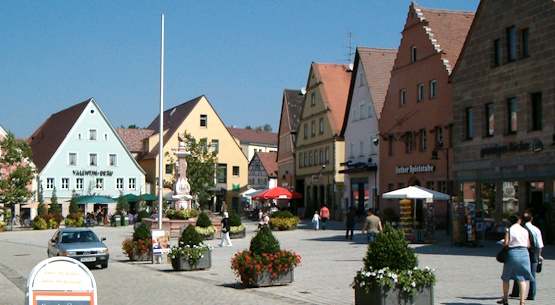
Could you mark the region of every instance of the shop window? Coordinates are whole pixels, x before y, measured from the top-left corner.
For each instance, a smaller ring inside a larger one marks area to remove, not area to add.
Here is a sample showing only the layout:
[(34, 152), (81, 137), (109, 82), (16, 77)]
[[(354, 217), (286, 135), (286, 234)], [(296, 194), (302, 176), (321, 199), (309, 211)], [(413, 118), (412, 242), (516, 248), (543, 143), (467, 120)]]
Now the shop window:
[(495, 218), (496, 210), (496, 184), (494, 183), (482, 183), (481, 186), (481, 194), (480, 198), (484, 205), (484, 210), (487, 218)]
[(502, 185), (503, 189), (502, 191), (503, 195), (503, 215), (508, 217), (511, 214), (515, 213), (519, 211), (518, 185), (518, 181), (504, 181)]

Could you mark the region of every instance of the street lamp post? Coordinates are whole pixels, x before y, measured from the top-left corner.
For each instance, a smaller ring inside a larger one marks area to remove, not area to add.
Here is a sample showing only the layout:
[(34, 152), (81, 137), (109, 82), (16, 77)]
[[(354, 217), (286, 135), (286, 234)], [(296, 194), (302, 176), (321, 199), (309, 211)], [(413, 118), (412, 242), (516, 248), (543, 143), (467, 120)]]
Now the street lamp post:
[(448, 147), (444, 147), (442, 140), (439, 140), (436, 149), (432, 151), (432, 160), (439, 160), (438, 155), (438, 151), (440, 151), (444, 153), (446, 157), (446, 192), (448, 196), (449, 194), (449, 199), (447, 200), (446, 211), (446, 227), (447, 225), (446, 232), (448, 236), (450, 233), (450, 193), (449, 186), (450, 182), (449, 167), (449, 151)]

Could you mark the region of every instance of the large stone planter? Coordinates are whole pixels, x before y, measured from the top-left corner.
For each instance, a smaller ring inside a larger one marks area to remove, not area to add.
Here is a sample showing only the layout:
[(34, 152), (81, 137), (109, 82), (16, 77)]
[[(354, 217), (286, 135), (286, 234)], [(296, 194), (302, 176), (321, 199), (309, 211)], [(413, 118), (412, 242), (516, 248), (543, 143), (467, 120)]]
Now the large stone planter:
[(199, 234), (202, 238), (204, 240), (213, 240), (214, 238), (214, 233), (207, 235)]
[(208, 252), (205, 252), (203, 257), (201, 258), (196, 266), (190, 266), (188, 262), (183, 256), (179, 255), (178, 254), (175, 258), (171, 258), (171, 261), (173, 269), (179, 271), (185, 271), (200, 270), (209, 269), (211, 266), (212, 261), (211, 258), (211, 251), (206, 251)]
[(354, 287), (355, 293), (355, 305), (429, 305), (433, 305), (434, 301), (433, 286), (424, 287), (413, 296), (412, 297), (402, 292), (402, 290), (396, 288), (390, 289), (375, 285), (370, 289), (370, 293), (366, 293), (365, 288), (357, 286)]
[[(254, 270), (250, 270), (249, 275), (243, 275), (241, 278), (242, 283), (246, 286), (253, 287), (266, 287), (270, 286), (283, 285), (291, 283), (294, 281), (294, 268), (288, 271), (287, 273), (279, 275), (275, 280), (270, 274), (268, 270), (263, 271), (257, 275)], [(247, 277), (250, 277), (254, 279), (254, 284), (250, 283), (249, 282)]]
[(129, 253), (128, 256), (130, 261), (152, 261), (152, 255), (149, 251), (148, 253)]
[(230, 232), (230, 239), (232, 239), (245, 238), (246, 236), (246, 228), (242, 230), (242, 231), (235, 233)]
[(274, 231), (276, 230), (279, 231), (296, 230), (297, 229), (297, 225), (292, 226), (287, 228), (285, 228), (274, 226), (270, 223), (270, 229)]

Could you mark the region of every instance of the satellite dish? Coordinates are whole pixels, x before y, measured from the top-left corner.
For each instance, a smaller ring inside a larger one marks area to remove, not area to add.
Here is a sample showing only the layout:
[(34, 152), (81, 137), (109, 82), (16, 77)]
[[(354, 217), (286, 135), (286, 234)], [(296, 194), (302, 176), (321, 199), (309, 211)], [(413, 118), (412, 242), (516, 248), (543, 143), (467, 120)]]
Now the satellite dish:
[(301, 88), (301, 94), (303, 95), (307, 94), (305, 93), (307, 92), (305, 87)]

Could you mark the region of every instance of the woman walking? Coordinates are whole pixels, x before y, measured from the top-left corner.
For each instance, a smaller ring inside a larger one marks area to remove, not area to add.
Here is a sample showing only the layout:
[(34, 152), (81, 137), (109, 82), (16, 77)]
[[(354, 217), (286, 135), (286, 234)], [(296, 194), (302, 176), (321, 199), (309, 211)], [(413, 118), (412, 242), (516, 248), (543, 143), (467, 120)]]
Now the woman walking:
[(508, 301), (509, 281), (513, 279), (518, 282), (520, 297), (520, 305), (525, 305), (524, 300), (526, 293), (526, 280), (535, 281), (535, 280), (530, 271), (530, 257), (527, 249), (530, 247), (529, 234), (527, 230), (520, 224), (521, 220), (519, 214), (514, 214), (509, 217), (511, 225), (505, 235), (503, 246), (507, 246), (509, 249), (508, 254), (509, 252), (508, 258), (503, 266), (503, 272), (501, 278), (503, 282), (503, 298), (496, 303), (500, 304), (507, 305)]

